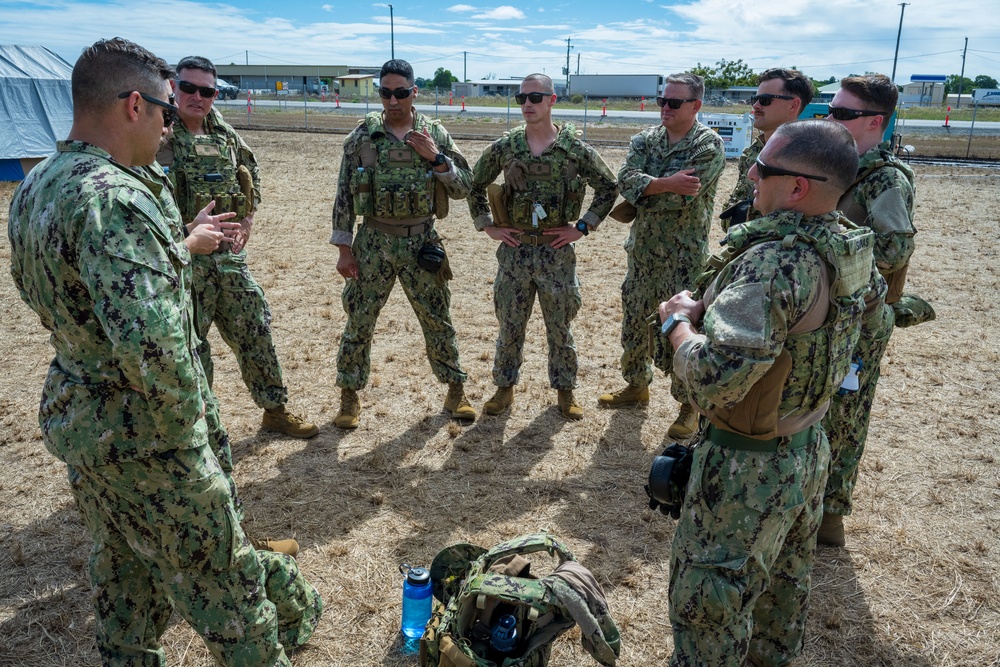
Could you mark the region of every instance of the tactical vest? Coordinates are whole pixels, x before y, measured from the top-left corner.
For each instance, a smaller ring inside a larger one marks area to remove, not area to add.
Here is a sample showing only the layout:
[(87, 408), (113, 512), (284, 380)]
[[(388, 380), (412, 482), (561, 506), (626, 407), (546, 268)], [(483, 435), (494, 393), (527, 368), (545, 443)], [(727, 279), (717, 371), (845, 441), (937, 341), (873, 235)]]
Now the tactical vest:
[(201, 209), (214, 199), (216, 203), (212, 215), (228, 212), (236, 212), (235, 222), (244, 219), (252, 210), (253, 202), (244, 194), (237, 176), (236, 147), (225, 133), (218, 132), (204, 135), (190, 135), (190, 140), (173, 141), (173, 162), (169, 167), (169, 177), (174, 184), (178, 207), (185, 223), (193, 220)]
[(852, 353), (858, 341), (865, 297), (872, 277), (874, 234), (870, 229), (855, 225), (842, 216), (839, 221), (848, 230), (844, 233), (833, 232), (826, 224), (803, 222), (801, 214), (784, 212), (785, 218), (774, 221), (774, 229), (761, 230), (758, 225), (747, 224), (734, 227), (726, 238), (727, 247), (709, 260), (709, 268), (698, 280), (699, 287), (706, 288), (739, 256), (753, 246), (768, 242), (780, 241), (785, 249), (801, 243), (811, 246), (822, 259), (830, 280), (828, 309), (821, 325), (815, 328), (797, 323), (790, 327), (782, 351), (767, 372), (738, 403), (729, 407), (713, 406), (706, 412), (712, 422), (722, 428), (755, 438), (766, 439), (778, 436), (778, 420), (814, 413), (822, 409), (837, 390), (848, 371)]
[(362, 142), (360, 148), (360, 165), (351, 176), (351, 188), (355, 215), (399, 219), (428, 217), (435, 214), (436, 180), (433, 175), (433, 166), (410, 146), (390, 138), (384, 128), (380, 112), (370, 112), (358, 125), (364, 124), (368, 132), (368, 139)]
[[(523, 126), (513, 129), (508, 136), (512, 160), (519, 160), (526, 168), (526, 190), (514, 190), (506, 202), (512, 227), (523, 230), (548, 229), (574, 223), (578, 220), (582, 207), (586, 184), (578, 172), (578, 161), (573, 155), (582, 149), (582, 144), (576, 139), (574, 126), (567, 122), (560, 130), (551, 149), (542, 156), (532, 155)], [(540, 206), (544, 214), (538, 214), (535, 206)]]
[[(857, 177), (841, 198), (841, 211), (851, 220), (859, 224), (867, 224), (869, 212), (865, 206), (855, 203), (853, 196), (855, 189), (872, 174), (885, 167), (896, 168), (904, 175), (912, 186), (914, 181), (914, 176), (912, 170), (897, 159), (887, 150), (879, 149), (880, 158), (866, 168), (860, 170)], [(899, 301), (903, 294), (909, 261), (905, 265), (890, 273), (880, 271), (887, 282), (888, 290), (884, 301), (890, 305)]]
[[(458, 544), (441, 551), (435, 558), (431, 568), (434, 596), (440, 602), (421, 639), (419, 660), (421, 667), (487, 667), (504, 666), (543, 667), (548, 664), (552, 641), (578, 623), (581, 627), (581, 641), (585, 649), (602, 665), (614, 665), (620, 650), (620, 635), (602, 600), (584, 596), (567, 583), (567, 578), (552, 574), (539, 578), (530, 572), (531, 563), (524, 555), (543, 551), (558, 559), (561, 567), (569, 562), (599, 590), (597, 583), (586, 569), (576, 564), (572, 551), (548, 532), (514, 538), (487, 550), (471, 544)], [(491, 635), (503, 615), (516, 619), (516, 635), (510, 650), (499, 650), (491, 641)]]

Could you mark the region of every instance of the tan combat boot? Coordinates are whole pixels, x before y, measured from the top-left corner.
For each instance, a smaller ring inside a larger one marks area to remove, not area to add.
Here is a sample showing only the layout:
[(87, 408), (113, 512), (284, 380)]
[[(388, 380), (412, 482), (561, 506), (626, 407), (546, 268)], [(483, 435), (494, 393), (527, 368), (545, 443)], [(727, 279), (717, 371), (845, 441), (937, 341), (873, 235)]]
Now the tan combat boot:
[(463, 421), (471, 421), (476, 419), (476, 412), (465, 397), (464, 390), (464, 385), (461, 383), (449, 383), (449, 390), (444, 405), (444, 409), (450, 412), (451, 417)]
[(514, 391), (512, 386), (506, 387), (498, 387), (492, 397), (483, 404), (483, 412), (488, 415), (498, 415), (502, 413), (512, 405), (514, 398)]
[(667, 433), (668, 437), (679, 439), (686, 439), (691, 437), (696, 433), (698, 426), (698, 415), (689, 403), (681, 404), (678, 416), (668, 429)]
[(822, 545), (842, 547), (846, 545), (846, 540), (843, 523), (843, 515), (824, 513), (822, 522), (817, 534), (817, 543)]
[(292, 539), (278, 540), (262, 539), (247, 536), (254, 549), (259, 551), (263, 550), (286, 554), (295, 559), (299, 551), (299, 546), (296, 540)]
[(358, 427), (361, 408), (361, 403), (356, 391), (348, 388), (342, 388), (341, 393), (341, 402), (339, 411), (334, 421), (335, 427), (342, 429), (354, 429)]
[(306, 421), (287, 411), (284, 405), (274, 409), (265, 410), (262, 421), (262, 429), (280, 433), (294, 438), (309, 439), (319, 434), (319, 428), (314, 424)]
[(563, 417), (569, 420), (579, 420), (583, 418), (583, 408), (575, 401), (573, 390), (558, 390), (558, 406)]
[(603, 394), (597, 399), (600, 406), (608, 408), (616, 408), (634, 406), (644, 406), (649, 404), (649, 390), (647, 385), (642, 387), (630, 384), (626, 387), (618, 391)]

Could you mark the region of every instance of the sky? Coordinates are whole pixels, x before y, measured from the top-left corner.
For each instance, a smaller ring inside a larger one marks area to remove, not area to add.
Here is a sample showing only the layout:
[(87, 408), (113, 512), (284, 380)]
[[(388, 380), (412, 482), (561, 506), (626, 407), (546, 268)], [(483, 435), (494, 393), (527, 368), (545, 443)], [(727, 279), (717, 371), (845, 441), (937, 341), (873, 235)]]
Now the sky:
[[(900, 3), (851, 0), (692, 0), (676, 2), (661, 0), (580, 0), (508, 5), (422, 0), (381, 3), (334, 0), (309, 2), (157, 0), (140, 4), (132, 0), (0, 0), (0, 44), (43, 45), (73, 64), (84, 48), (102, 37), (122, 36), (136, 42), (172, 63), (187, 55), (203, 55), (217, 64), (273, 64), (379, 66), (392, 55), (411, 61), (417, 77), (431, 78), (440, 66), (462, 79), (522, 77), (538, 70), (560, 80), (567, 61), (567, 38), (571, 74), (679, 73), (699, 64), (741, 59), (756, 73), (770, 67), (795, 67), (817, 80), (870, 72), (892, 73), (901, 9)], [(896, 83), (907, 83), (914, 74), (958, 74), (962, 67), (962, 50), (968, 37), (964, 74), (971, 79), (982, 73), (1000, 80), (1000, 11), (981, 0), (913, 0), (905, 6), (896, 71)]]

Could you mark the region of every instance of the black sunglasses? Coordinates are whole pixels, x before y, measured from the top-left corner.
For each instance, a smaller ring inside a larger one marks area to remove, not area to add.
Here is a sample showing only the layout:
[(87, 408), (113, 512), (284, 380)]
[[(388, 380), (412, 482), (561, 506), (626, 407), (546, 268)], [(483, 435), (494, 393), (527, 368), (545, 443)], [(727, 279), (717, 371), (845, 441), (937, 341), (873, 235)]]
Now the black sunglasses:
[(528, 99), (534, 104), (539, 104), (552, 93), (534, 92), (528, 93), (518, 93), (513, 96), (518, 105), (523, 105)]
[(410, 97), (414, 87), (390, 89), (381, 86), (378, 90), (379, 96), (383, 99), (387, 100), (394, 96), (398, 100), (406, 99), (406, 98)]
[(218, 92), (216, 88), (205, 86), (198, 86), (190, 82), (182, 80), (178, 80), (178, 88), (183, 92), (187, 94), (193, 94), (197, 91), (203, 99), (208, 99), (214, 98)]
[(656, 102), (659, 107), (667, 106), (671, 109), (675, 110), (680, 108), (684, 103), (697, 101), (697, 98), (682, 99), (678, 98), (674, 98), (656, 97)]
[(750, 106), (758, 103), (763, 107), (769, 106), (774, 99), (789, 100), (795, 99), (794, 96), (771, 94), (756, 94), (751, 96), (749, 100)]
[[(171, 103), (164, 102), (151, 95), (145, 93), (139, 92), (140, 97), (148, 102), (157, 106), (161, 107), (163, 118), (163, 126), (168, 127), (172, 125), (178, 111), (177, 107)], [(126, 99), (134, 92), (139, 91), (126, 91), (118, 94), (118, 99)], [(174, 100), (171, 96), (170, 101)]]
[(758, 174), (761, 179), (765, 179), (771, 176), (789, 176), (800, 177), (820, 181), (827, 181), (828, 177), (807, 174), (767, 165), (759, 157), (755, 160)]
[(864, 110), (829, 106), (829, 116), (840, 121), (846, 121), (865, 116), (890, 115), (886, 112), (880, 111)]

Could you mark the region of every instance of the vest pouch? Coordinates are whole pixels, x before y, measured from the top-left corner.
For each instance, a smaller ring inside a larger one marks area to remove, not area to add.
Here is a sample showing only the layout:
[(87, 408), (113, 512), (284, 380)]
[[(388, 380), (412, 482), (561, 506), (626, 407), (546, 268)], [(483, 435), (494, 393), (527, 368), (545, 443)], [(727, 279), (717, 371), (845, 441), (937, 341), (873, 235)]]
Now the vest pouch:
[(415, 190), (411, 192), (410, 209), (411, 212), (409, 217), (419, 217), (432, 215), (434, 211), (433, 190), (429, 190), (426, 188)]
[(370, 172), (361, 166), (352, 173), (350, 181), (350, 191), (352, 195), (354, 214), (361, 216), (369, 216), (373, 214), (373, 206), (372, 187), (370, 177)]
[(403, 218), (404, 217), (415, 217), (412, 212), (411, 197), (411, 193), (406, 191), (397, 191), (392, 194), (392, 211), (393, 217)]
[(231, 195), (232, 207), (232, 211), (236, 213), (236, 217), (232, 221), (238, 222), (246, 218), (249, 213), (247, 199), (243, 193)]
[(511, 224), (514, 228), (525, 230), (535, 229), (532, 223), (532, 215), (534, 203), (534, 199), (528, 192), (522, 191), (514, 191), (512, 199), (509, 203), (510, 218)]
[(392, 193), (385, 190), (379, 190), (373, 194), (373, 215), (376, 217), (382, 217), (389, 218), (393, 217), (392, 208)]
[(434, 212), (434, 216), (439, 220), (448, 217), (450, 204), (445, 185), (441, 180), (434, 178), (434, 192), (433, 196)]

